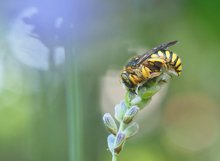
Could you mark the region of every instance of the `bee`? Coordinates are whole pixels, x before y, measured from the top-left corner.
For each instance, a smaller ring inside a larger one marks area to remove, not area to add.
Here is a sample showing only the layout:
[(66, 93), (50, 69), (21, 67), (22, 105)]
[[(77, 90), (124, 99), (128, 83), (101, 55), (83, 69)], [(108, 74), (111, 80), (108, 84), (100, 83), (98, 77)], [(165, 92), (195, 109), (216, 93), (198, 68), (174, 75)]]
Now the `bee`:
[(134, 93), (138, 88), (138, 87), (142, 85), (148, 81), (163, 74), (165, 72), (167, 72), (170, 76), (172, 73), (178, 76), (180, 76), (182, 69), (182, 64), (181, 60), (177, 54), (172, 52), (168, 50), (167, 51), (168, 47), (175, 45), (178, 41), (172, 41), (167, 43), (163, 43), (152, 49), (147, 51), (143, 55), (139, 55), (134, 57), (125, 65), (121, 74), (121, 78), (122, 82), (128, 90)]

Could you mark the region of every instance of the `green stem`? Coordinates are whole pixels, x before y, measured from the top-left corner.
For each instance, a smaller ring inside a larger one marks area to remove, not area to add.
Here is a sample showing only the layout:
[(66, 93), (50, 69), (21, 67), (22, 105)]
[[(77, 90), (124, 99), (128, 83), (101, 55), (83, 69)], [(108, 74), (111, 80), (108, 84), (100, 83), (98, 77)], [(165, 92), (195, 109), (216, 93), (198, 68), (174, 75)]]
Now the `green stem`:
[(117, 156), (114, 154), (112, 154), (112, 161), (117, 161)]
[(125, 127), (125, 123), (124, 125), (123, 121), (121, 121), (120, 124), (119, 128), (118, 133), (123, 131)]
[(80, 105), (81, 102), (80, 97), (80, 88), (79, 90), (80, 85), (79, 70), (78, 65), (77, 58), (73, 56), (74, 51), (70, 50), (72, 49), (66, 48), (68, 49), (66, 69), (66, 92), (67, 98), (66, 96), (67, 106), (67, 112), (68, 138), (68, 146), (69, 152), (68, 150), (69, 157), (69, 161), (76, 161), (83, 160), (82, 149), (81, 145), (82, 141), (82, 131), (77, 129), (82, 129), (80, 128), (82, 121), (81, 122), (82, 113), (82, 109)]

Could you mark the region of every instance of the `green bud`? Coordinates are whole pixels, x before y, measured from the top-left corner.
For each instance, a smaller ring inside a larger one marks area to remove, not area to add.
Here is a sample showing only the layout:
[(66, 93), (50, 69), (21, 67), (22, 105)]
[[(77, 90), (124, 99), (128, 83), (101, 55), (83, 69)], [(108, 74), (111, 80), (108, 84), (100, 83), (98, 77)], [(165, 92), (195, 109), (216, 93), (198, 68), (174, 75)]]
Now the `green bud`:
[(128, 109), (124, 116), (123, 121), (125, 124), (129, 124), (133, 119), (139, 110), (140, 109), (136, 106), (132, 106), (129, 110)]
[(116, 117), (117, 121), (121, 122), (119, 121), (122, 121), (124, 115), (127, 109), (127, 106), (126, 106), (124, 101), (121, 101), (121, 103), (115, 106), (115, 119)]
[(119, 132), (116, 137), (116, 139), (114, 149), (114, 153), (119, 154), (122, 149), (124, 144), (126, 140), (126, 137), (124, 133), (120, 132)]
[(105, 113), (103, 117), (103, 121), (108, 131), (113, 134), (116, 135), (118, 130), (117, 126), (113, 118), (109, 113)]
[(125, 133), (126, 137), (126, 139), (127, 139), (133, 136), (137, 133), (139, 129), (139, 125), (135, 122), (131, 123), (123, 132)]
[(139, 104), (142, 100), (142, 98), (141, 97), (137, 95), (137, 96), (132, 99), (131, 101), (131, 105), (135, 105)]
[(136, 105), (141, 109), (144, 109), (142, 108), (146, 107), (147, 104), (150, 103), (152, 97), (151, 97), (147, 99), (142, 99), (142, 101)]
[(127, 107), (131, 106), (131, 102), (137, 95), (127, 90), (125, 96), (125, 102), (126, 106), (129, 106)]
[(142, 88), (139, 92), (139, 96), (143, 99), (149, 99), (150, 98), (156, 93), (160, 90), (160, 86), (158, 85), (155, 85), (151, 86), (147, 88), (146, 87)]

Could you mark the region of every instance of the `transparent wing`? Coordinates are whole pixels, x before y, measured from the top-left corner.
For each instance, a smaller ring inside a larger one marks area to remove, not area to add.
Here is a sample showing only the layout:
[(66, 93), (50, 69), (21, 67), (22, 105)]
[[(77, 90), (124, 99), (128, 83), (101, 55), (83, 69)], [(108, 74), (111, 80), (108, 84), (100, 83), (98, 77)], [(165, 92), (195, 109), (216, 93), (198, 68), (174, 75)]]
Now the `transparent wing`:
[(154, 48), (150, 50), (146, 51), (147, 52), (143, 54), (139, 59), (137, 63), (138, 66), (140, 64), (147, 59), (152, 53), (155, 53), (160, 50), (165, 50), (169, 47), (174, 45), (179, 41), (170, 41), (172, 42), (163, 43)]

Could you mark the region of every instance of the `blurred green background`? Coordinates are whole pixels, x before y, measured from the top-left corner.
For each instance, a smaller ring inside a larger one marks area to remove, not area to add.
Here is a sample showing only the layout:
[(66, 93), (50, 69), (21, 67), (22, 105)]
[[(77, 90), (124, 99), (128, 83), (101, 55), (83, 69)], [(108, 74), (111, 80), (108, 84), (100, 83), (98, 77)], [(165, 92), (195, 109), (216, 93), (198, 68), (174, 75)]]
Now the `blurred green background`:
[(104, 112), (112, 112), (114, 107), (123, 97), (123, 90), (120, 84), (120, 71), (128, 58), (136, 54), (141, 53), (163, 42), (177, 40), (181, 42), (172, 48), (182, 59), (184, 69), (180, 78), (173, 79), (163, 93), (157, 97), (137, 121), (140, 123), (140, 131), (138, 135), (127, 142), (124, 150), (121, 154), (119, 160), (124, 161), (220, 161), (220, 85), (219, 63), (220, 55), (220, 29), (219, 12), (220, 2), (216, 0), (203, 1), (195, 0), (134, 0), (120, 1), (112, 0), (108, 1), (96, 0), (61, 1), (55, 0), (38, 1), (30, 0), (19, 1), (3, 0), (0, 6), (0, 104), (0, 161), (107, 161), (112, 159), (108, 150), (106, 141), (107, 133), (102, 123), (102, 116)]

